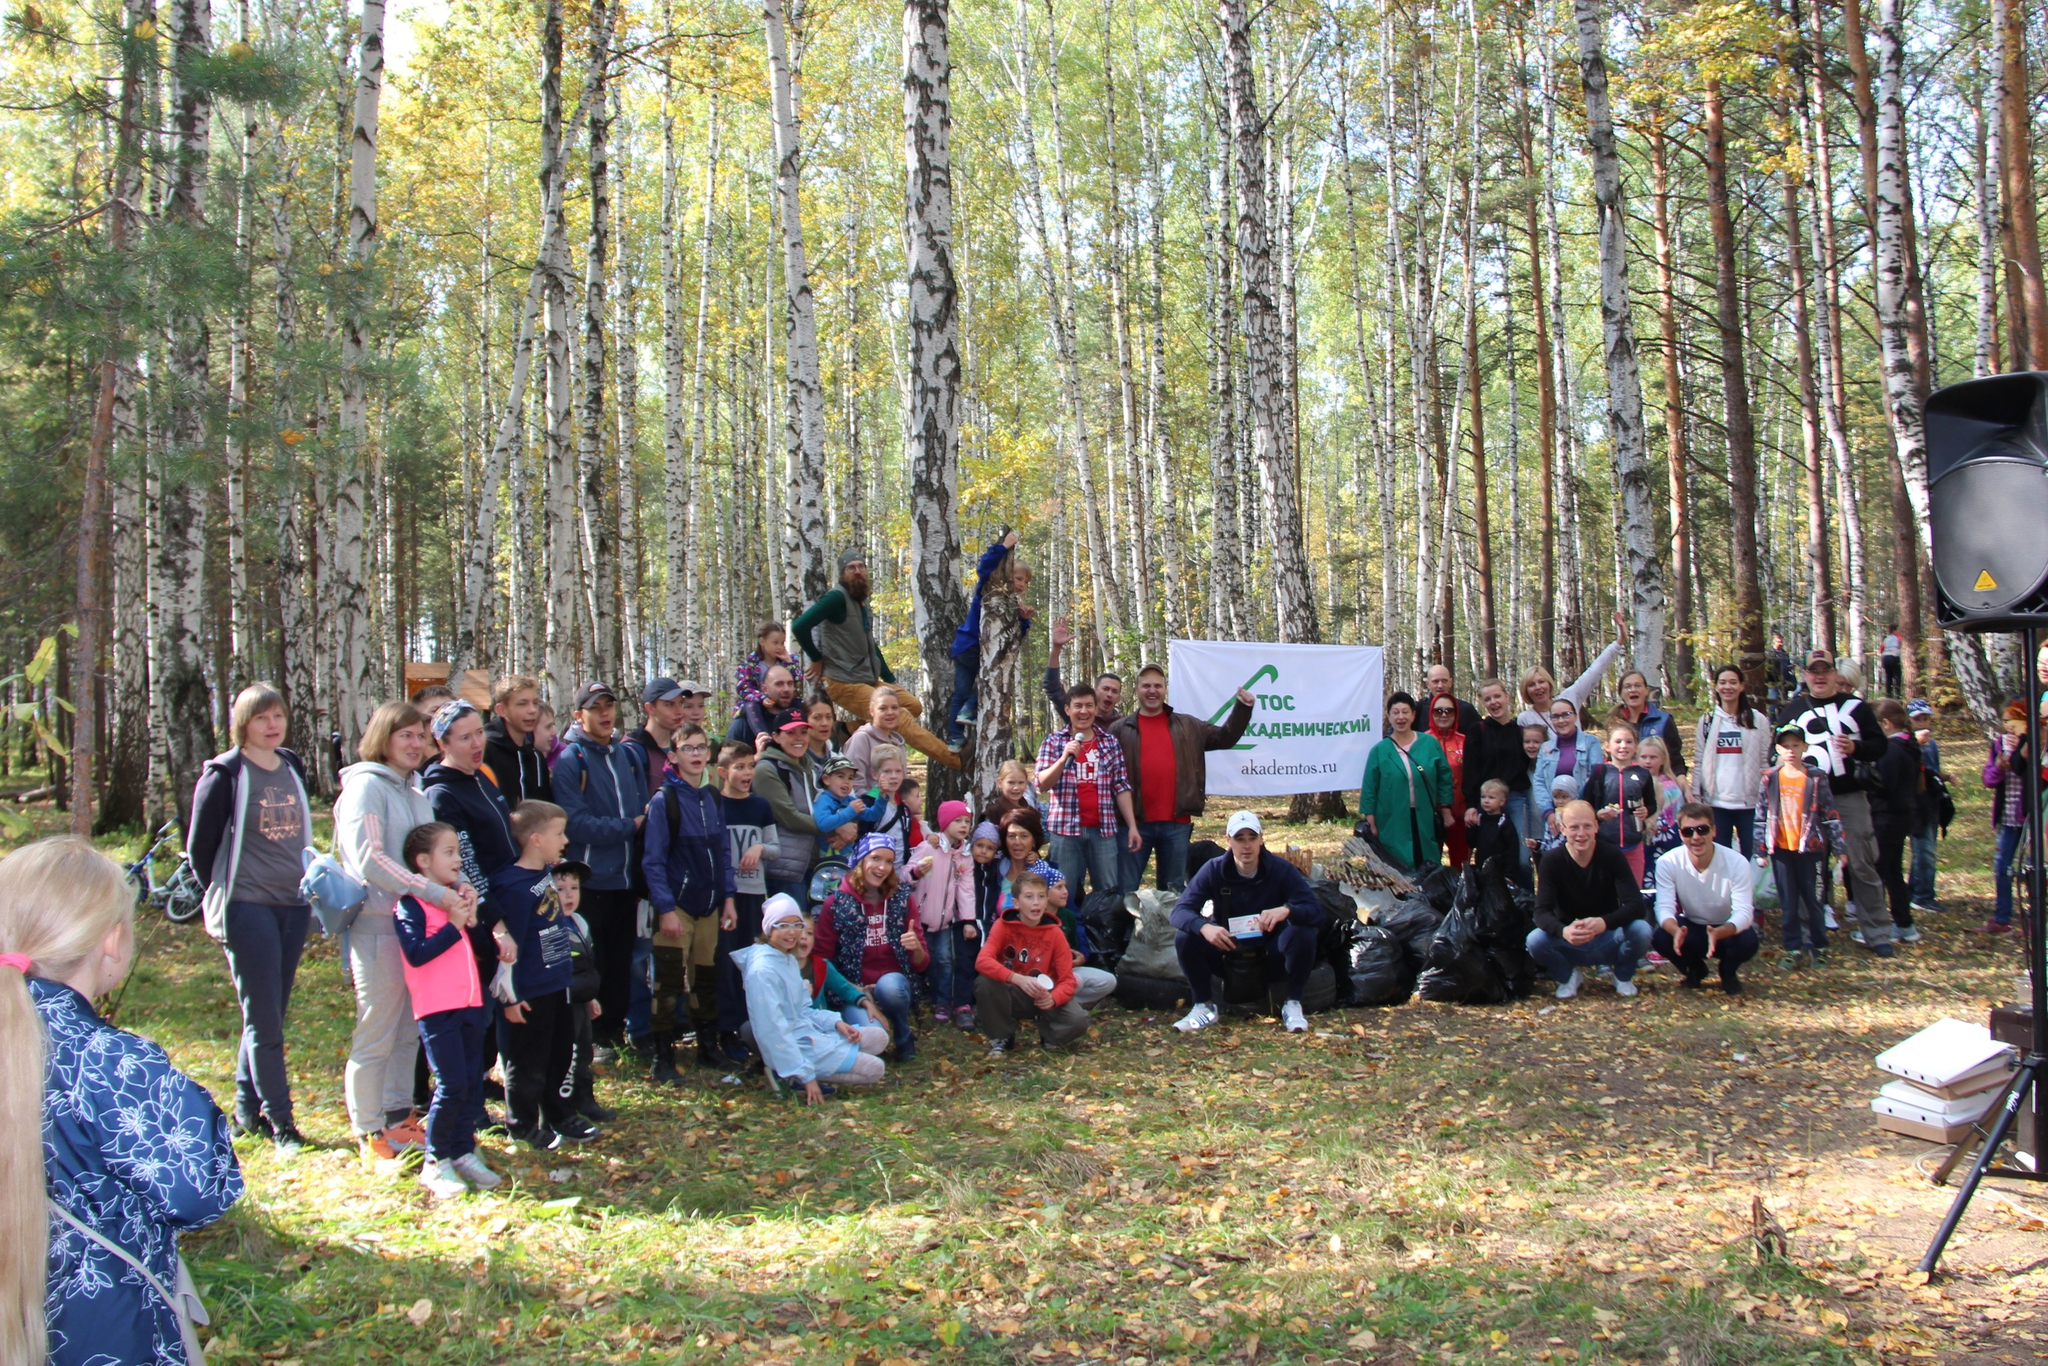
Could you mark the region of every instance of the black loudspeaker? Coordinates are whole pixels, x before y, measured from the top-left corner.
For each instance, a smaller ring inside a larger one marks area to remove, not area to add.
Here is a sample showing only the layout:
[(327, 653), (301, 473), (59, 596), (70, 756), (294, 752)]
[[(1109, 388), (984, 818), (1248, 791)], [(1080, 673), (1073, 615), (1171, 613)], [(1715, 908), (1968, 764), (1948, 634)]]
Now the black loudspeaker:
[(1967, 631), (2015, 631), (2048, 626), (2048, 371), (1995, 376), (1948, 386), (1928, 399), (1926, 414), (1932, 562), (1936, 583), (1936, 615), (1942, 627)]

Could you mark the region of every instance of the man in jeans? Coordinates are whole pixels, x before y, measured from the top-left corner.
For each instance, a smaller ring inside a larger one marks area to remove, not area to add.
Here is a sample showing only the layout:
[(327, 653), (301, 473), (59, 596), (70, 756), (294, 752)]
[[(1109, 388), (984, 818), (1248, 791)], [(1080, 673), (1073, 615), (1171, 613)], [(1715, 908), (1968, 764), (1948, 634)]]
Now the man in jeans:
[(1586, 966), (1611, 966), (1617, 996), (1634, 997), (1638, 992), (1633, 980), (1637, 967), (1650, 948), (1654, 929), (1647, 918), (1637, 877), (1619, 848), (1598, 838), (1599, 821), (1592, 805), (1577, 799), (1558, 809), (1564, 844), (1544, 854), (1539, 867), (1532, 928), (1524, 945), (1542, 973), (1559, 983), (1555, 996), (1566, 1001), (1579, 994)]
[(1167, 706), (1168, 681), (1164, 669), (1148, 663), (1136, 675), (1137, 711), (1113, 722), (1109, 729), (1122, 751), (1125, 770), (1132, 783), (1133, 806), (1138, 819), (1136, 847), (1123, 854), (1121, 888), (1126, 895), (1138, 890), (1148, 858), (1154, 862), (1155, 884), (1160, 890), (1179, 891), (1185, 887), (1192, 818), (1202, 813), (1206, 800), (1206, 752), (1231, 749), (1241, 739), (1253, 715), (1255, 696), (1240, 688), (1226, 723), (1219, 726)]
[(1847, 850), (1845, 884), (1856, 909), (1864, 946), (1878, 958), (1895, 957), (1894, 927), (1877, 873), (1878, 847), (1865, 784), (1858, 774), (1859, 766), (1875, 764), (1888, 750), (1888, 741), (1869, 703), (1843, 688), (1833, 660), (1818, 652), (1805, 663), (1806, 692), (1781, 707), (1774, 724), (1798, 723), (1808, 739), (1808, 761), (1827, 773)]
[(1135, 853), (1141, 845), (1122, 747), (1096, 725), (1097, 699), (1093, 687), (1077, 683), (1067, 696), (1068, 725), (1046, 737), (1037, 757), (1036, 782), (1048, 799), (1045, 823), (1052, 861), (1065, 877), (1076, 908), (1084, 903), (1083, 878), (1088, 877), (1091, 891), (1117, 891), (1121, 882), (1117, 836), (1119, 816), (1125, 831), (1125, 848)]

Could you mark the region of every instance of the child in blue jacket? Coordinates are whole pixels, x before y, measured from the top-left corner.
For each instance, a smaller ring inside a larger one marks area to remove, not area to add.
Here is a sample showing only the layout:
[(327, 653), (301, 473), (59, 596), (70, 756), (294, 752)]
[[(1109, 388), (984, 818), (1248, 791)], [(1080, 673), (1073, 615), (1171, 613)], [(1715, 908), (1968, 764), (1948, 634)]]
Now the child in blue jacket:
[(697, 1034), (699, 1064), (726, 1071), (742, 1062), (719, 1048), (716, 955), (720, 927), (731, 929), (737, 922), (734, 873), (721, 793), (702, 782), (711, 755), (708, 737), (702, 726), (686, 725), (672, 734), (669, 755), (670, 772), (649, 807), (644, 832), (643, 872), (658, 923), (654, 943), (654, 994), (651, 1025), (654, 1047), (653, 1080), (673, 1084), (681, 1080), (674, 1067), (673, 1044), (686, 997)]

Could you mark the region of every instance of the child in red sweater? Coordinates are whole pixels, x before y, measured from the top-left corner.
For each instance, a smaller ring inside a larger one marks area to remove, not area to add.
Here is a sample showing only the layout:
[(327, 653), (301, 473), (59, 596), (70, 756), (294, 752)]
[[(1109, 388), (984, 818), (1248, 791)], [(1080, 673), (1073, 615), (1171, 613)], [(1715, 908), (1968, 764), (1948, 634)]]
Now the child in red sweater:
[(999, 920), (985, 942), (975, 964), (980, 975), (975, 992), (981, 1028), (990, 1041), (990, 1055), (999, 1057), (1013, 1050), (1016, 1022), (1027, 1015), (1037, 1020), (1042, 1047), (1051, 1048), (1079, 1038), (1090, 1025), (1090, 1013), (1072, 1001), (1077, 986), (1070, 948), (1056, 917), (1050, 911), (1050, 888), (1042, 875), (1026, 871), (1011, 886), (1015, 905)]

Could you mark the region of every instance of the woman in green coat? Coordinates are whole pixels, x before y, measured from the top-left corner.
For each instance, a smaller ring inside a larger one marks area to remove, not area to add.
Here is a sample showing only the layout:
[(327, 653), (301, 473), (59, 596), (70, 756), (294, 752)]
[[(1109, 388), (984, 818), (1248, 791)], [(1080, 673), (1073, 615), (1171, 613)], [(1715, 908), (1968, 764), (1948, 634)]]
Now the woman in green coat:
[(1451, 821), (1452, 777), (1445, 753), (1435, 737), (1414, 730), (1418, 706), (1408, 693), (1398, 690), (1387, 703), (1385, 737), (1370, 750), (1361, 785), (1360, 814), (1389, 854), (1418, 870), (1440, 864), (1439, 823)]

